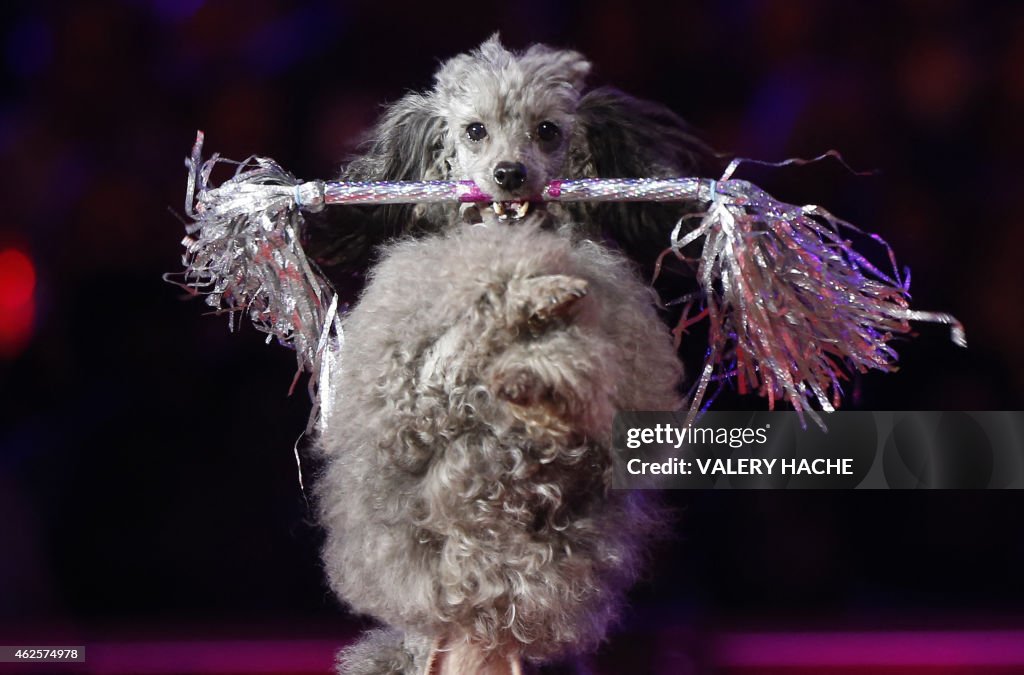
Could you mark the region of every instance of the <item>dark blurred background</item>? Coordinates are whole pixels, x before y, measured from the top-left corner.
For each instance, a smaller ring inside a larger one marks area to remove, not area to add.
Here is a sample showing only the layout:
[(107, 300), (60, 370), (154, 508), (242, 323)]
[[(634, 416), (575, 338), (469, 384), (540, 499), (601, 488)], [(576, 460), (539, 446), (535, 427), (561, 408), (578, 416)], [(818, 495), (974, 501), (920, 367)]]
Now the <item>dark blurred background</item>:
[[(922, 325), (916, 338), (900, 341), (901, 373), (856, 378), (847, 406), (865, 409), (948, 410), (1021, 409), (1024, 383), (1024, 272), (1024, 208), (1019, 197), (1024, 178), (1024, 5), (968, 2), (603, 2), (432, 3), (126, 0), (101, 2), (6, 3), (0, 11), (0, 155), (3, 159), (0, 278), (0, 644), (188, 639), (320, 638), (341, 644), (358, 626), (325, 588), (318, 560), (319, 535), (298, 484), (293, 447), (305, 426), (309, 402), (302, 390), (288, 398), (295, 357), (246, 325), (236, 334), (160, 277), (180, 269), (185, 173), (182, 162), (199, 128), (207, 132), (207, 149), (238, 160), (256, 152), (305, 177), (331, 177), (386, 102), (427, 86), (438, 63), (500, 31), (506, 45), (521, 48), (538, 41), (579, 49), (594, 61), (592, 81), (665, 103), (692, 122), (715, 148), (769, 161), (839, 150), (851, 166), (879, 173), (858, 178), (831, 161), (783, 170), (745, 169), (743, 174), (790, 202), (813, 202), (886, 237), (913, 275), (914, 306), (952, 312), (965, 323), (970, 347), (959, 351), (940, 327)], [(1024, 494), (1017, 492), (737, 492), (671, 494), (679, 513), (676, 540), (663, 546), (648, 580), (638, 587), (622, 630), (640, 641), (654, 626), (695, 636), (672, 672), (701, 663), (701, 637), (732, 628), (1024, 627)], [(615, 664), (636, 642), (612, 641), (600, 659)]]

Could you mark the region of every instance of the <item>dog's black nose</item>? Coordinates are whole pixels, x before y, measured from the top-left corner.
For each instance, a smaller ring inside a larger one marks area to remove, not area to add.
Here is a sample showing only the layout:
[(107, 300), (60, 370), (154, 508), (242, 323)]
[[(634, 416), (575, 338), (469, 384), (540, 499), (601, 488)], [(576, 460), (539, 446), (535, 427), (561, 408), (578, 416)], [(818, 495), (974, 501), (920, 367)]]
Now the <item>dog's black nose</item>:
[(501, 187), (507, 190), (514, 190), (522, 186), (526, 179), (527, 172), (526, 168), (522, 163), (516, 162), (499, 162), (496, 166), (493, 174), (495, 182)]

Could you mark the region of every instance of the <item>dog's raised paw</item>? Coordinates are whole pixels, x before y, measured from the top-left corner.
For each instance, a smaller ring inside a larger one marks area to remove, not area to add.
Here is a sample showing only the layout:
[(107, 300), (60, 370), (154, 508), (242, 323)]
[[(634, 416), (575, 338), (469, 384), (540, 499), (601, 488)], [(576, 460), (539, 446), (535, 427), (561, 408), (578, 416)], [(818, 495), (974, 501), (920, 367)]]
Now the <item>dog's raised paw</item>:
[(520, 309), (520, 316), (524, 318), (529, 328), (535, 332), (544, 328), (557, 319), (568, 319), (578, 307), (578, 302), (589, 293), (589, 283), (581, 278), (564, 275), (546, 275), (521, 279), (514, 279), (508, 283), (508, 293), (513, 305)]

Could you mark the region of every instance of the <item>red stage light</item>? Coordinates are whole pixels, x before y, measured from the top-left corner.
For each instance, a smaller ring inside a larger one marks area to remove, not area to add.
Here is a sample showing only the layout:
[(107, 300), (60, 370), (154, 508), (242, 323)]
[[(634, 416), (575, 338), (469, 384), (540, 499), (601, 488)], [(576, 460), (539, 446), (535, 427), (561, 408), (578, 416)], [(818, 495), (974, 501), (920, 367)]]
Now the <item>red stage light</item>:
[(30, 258), (23, 252), (13, 248), (0, 250), (0, 357), (13, 357), (23, 349), (31, 336), (35, 311), (34, 293), (36, 284), (36, 275), (35, 268)]

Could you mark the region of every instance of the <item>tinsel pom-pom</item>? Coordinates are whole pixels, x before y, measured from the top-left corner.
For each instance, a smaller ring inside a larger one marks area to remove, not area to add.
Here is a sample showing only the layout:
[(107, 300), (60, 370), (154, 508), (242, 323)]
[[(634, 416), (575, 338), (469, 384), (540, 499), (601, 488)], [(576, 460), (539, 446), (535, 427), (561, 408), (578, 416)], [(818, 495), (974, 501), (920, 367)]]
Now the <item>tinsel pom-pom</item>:
[[(201, 156), (204, 135), (200, 132), (186, 165), (189, 171), (185, 210), (192, 222), (186, 225), (184, 272), (167, 278), (193, 294), (204, 294), (206, 303), (220, 313), (228, 313), (230, 330), (234, 328), (236, 313), (245, 312), (256, 328), (295, 350), (299, 373), (311, 372), (310, 392), (317, 388), (324, 353), (335, 351), (340, 335), (336, 295), (326, 280), (313, 268), (300, 243), (302, 217), (298, 205), (307, 210), (319, 210), (323, 205), (323, 183), (301, 183), (270, 159), (254, 157), (238, 164), (215, 155), (204, 161)], [(237, 165), (234, 175), (217, 187), (210, 186), (210, 174), (219, 163)]]
[[(702, 290), (702, 302), (693, 303), (710, 322), (708, 353), (691, 399), (691, 418), (699, 411), (711, 381), (734, 380), (741, 395), (753, 390), (768, 398), (770, 408), (783, 399), (825, 428), (811, 401), (827, 413), (839, 406), (844, 371), (896, 370), (897, 354), (889, 343), (895, 335), (910, 332), (909, 320), (950, 324), (954, 343), (967, 346), (962, 325), (949, 314), (913, 311), (909, 307), (909, 275), (900, 276), (891, 248), (878, 235), (866, 235), (884, 247), (894, 270), (885, 274), (854, 249), (841, 230), (865, 234), (816, 205), (796, 206), (778, 202), (755, 185), (731, 178), (737, 160), (709, 190), (710, 203), (697, 228), (684, 234), (684, 221), (680, 221), (671, 235), (671, 251), (683, 259), (682, 248), (704, 237), (697, 274)], [(679, 329), (696, 320), (684, 311)]]

